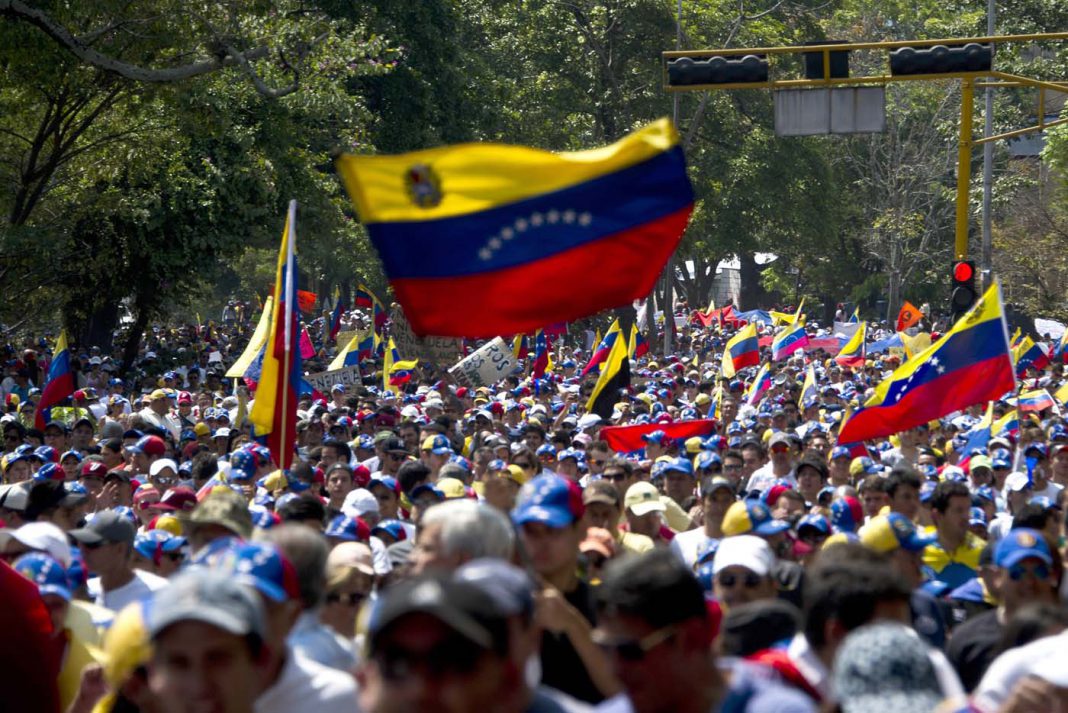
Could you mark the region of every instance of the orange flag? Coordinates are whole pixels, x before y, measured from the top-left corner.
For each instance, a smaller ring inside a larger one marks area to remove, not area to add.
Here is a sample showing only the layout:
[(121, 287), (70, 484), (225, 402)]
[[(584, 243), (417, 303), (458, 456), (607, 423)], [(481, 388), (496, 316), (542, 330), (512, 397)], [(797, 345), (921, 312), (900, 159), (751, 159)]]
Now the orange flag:
[(916, 307), (906, 300), (899, 313), (897, 320), (896, 331), (902, 331), (918, 323), (923, 313)]

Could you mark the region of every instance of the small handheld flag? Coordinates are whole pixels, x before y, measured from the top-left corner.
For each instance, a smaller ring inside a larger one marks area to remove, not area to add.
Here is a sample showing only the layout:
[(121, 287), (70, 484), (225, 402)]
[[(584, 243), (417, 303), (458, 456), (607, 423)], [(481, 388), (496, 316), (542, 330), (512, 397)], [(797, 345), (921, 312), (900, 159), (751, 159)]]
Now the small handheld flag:
[(35, 416), (35, 427), (42, 431), (51, 419), (51, 408), (60, 404), (74, 393), (74, 381), (71, 367), (66, 330), (61, 330), (55, 345), (45, 385), (38, 403)]
[(722, 361), (722, 372), (725, 377), (732, 378), (739, 370), (748, 366), (756, 366), (759, 362), (759, 340), (755, 324), (750, 322), (726, 343)]
[(615, 405), (619, 400), (621, 391), (629, 387), (630, 383), (630, 371), (628, 354), (629, 350), (626, 339), (621, 336), (614, 341), (607, 359), (602, 365), (601, 372), (587, 403), (586, 408), (588, 412), (598, 414), (606, 421), (611, 418)]
[(863, 367), (865, 362), (866, 355), (865, 350), (865, 344), (867, 328), (867, 322), (860, 322), (860, 326), (835, 358), (835, 362), (843, 367), (854, 368)]
[(899, 312), (897, 320), (896, 331), (900, 332), (913, 326), (919, 322), (922, 316), (920, 310), (911, 303), (907, 299)]

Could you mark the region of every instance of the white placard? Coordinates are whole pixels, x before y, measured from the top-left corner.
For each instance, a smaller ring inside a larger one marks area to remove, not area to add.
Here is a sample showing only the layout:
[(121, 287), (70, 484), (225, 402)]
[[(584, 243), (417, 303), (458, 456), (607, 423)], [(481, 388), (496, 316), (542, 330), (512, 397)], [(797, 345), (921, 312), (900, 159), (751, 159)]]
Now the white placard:
[(328, 392), (333, 385), (337, 384), (342, 384), (347, 386), (358, 385), (362, 383), (361, 376), (358, 366), (353, 365), (339, 369), (309, 374), (303, 377), (305, 381), (321, 392)]
[(469, 387), (491, 386), (511, 373), (515, 360), (511, 349), (501, 337), (496, 337), (449, 369), (449, 373), (459, 382)]
[(451, 363), (463, 353), (463, 344), (460, 338), (430, 336), (423, 338), (417, 337), (412, 330), (409, 323), (400, 307), (396, 305), (390, 314), (391, 322), (390, 335), (393, 339), (401, 358), (405, 360), (416, 359), (434, 364), (442, 365)]

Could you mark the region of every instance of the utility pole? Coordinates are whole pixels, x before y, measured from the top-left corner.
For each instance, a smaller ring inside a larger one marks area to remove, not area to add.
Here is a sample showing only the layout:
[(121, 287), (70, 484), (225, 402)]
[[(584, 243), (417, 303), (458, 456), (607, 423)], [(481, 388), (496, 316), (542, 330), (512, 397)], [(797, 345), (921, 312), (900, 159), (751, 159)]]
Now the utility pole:
[[(985, 292), (992, 282), (992, 225), (991, 204), (992, 198), (993, 142), (987, 141), (983, 146), (983, 189), (982, 212), (982, 237), (980, 271), (982, 290)], [(987, 85), (985, 93), (984, 139), (993, 135), (994, 89)], [(987, 13), (987, 34), (993, 37), (995, 28), (996, 5), (995, 0), (988, 0)]]
[[(663, 272), (665, 301), (663, 308), (664, 318), (664, 356), (667, 357), (672, 352), (672, 339), (674, 314), (673, 309), (674, 298), (673, 293), (675, 262), (674, 252), (668, 259)], [(681, 50), (682, 44), (682, 30), (681, 26), (682, 0), (677, 0), (676, 29), (676, 50)], [(680, 95), (676, 93), (673, 97), (673, 122), (677, 129), (679, 120), (680, 106)], [(653, 323), (654, 317), (650, 315), (650, 323)]]

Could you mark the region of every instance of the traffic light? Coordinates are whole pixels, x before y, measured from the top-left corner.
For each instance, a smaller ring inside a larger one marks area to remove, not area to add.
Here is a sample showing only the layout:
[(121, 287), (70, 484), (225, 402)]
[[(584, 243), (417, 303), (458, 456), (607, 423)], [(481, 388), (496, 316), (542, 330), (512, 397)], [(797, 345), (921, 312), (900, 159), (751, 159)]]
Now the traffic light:
[(755, 83), (764, 83), (768, 81), (768, 61), (764, 55), (746, 55), (741, 57), (714, 56), (707, 59), (696, 59), (689, 57), (681, 57), (669, 60), (667, 64), (668, 86), (682, 86), (716, 84)]
[(952, 274), (951, 308), (953, 321), (956, 321), (973, 306), (977, 298), (975, 282), (975, 265), (973, 261), (964, 260), (954, 263)]
[(977, 43), (969, 43), (962, 46), (954, 47), (943, 45), (937, 45), (925, 48), (904, 47), (890, 52), (890, 69), (892, 75), (936, 74), (991, 71), (992, 65), (993, 51), (991, 46)]

